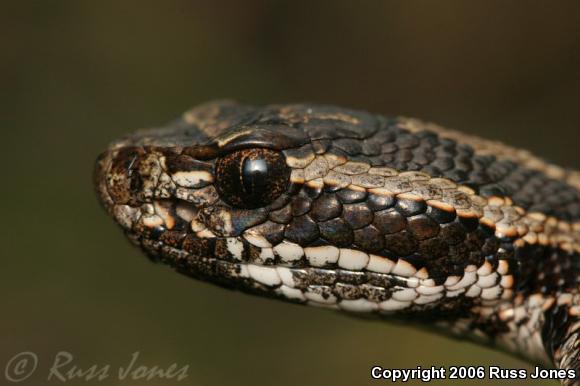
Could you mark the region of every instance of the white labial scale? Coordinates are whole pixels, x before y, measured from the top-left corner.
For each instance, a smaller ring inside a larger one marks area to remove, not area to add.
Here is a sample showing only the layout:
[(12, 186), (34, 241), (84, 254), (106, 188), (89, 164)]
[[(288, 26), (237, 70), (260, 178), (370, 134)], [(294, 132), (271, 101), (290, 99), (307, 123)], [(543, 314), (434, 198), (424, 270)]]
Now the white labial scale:
[(239, 276), (245, 278), (249, 278), (250, 276), (249, 270), (247, 264), (240, 264), (239, 267), (240, 267), (240, 271)]
[(455, 284), (446, 288), (451, 291), (469, 287), (477, 281), (477, 275), (475, 271), (466, 271), (460, 281)]
[(379, 303), (379, 309), (383, 311), (395, 311), (404, 309), (409, 307), (412, 303), (413, 302), (407, 301), (399, 301), (391, 298), (391, 299)]
[(433, 295), (441, 293), (445, 290), (443, 285), (437, 286), (427, 286), (421, 285), (416, 288), (417, 292), (422, 295)]
[(282, 260), (287, 262), (294, 261), (301, 259), (304, 254), (302, 247), (297, 244), (285, 241), (277, 245), (273, 249), (274, 253), (279, 256)]
[(490, 274), (485, 276), (480, 276), (477, 281), (476, 283), (479, 287), (484, 288), (488, 288), (493, 286), (497, 284), (497, 282), (498, 276), (496, 272), (494, 272)]
[(446, 287), (450, 287), (453, 286), (458, 283), (461, 278), (460, 276), (454, 275), (452, 276), (448, 276), (446, 280), (443, 285)]
[(275, 286), (281, 284), (281, 280), (276, 270), (276, 268), (251, 264), (248, 264), (248, 270), (251, 278), (263, 284), (270, 286)]
[(276, 268), (276, 269), (281, 280), (284, 285), (290, 287), (295, 287), (295, 284), (292, 272), (289, 268), (285, 267), (280, 267), (280, 266)]
[(486, 260), (477, 270), (477, 274), (480, 276), (485, 276), (491, 274), (491, 273), (493, 270), (493, 268), (491, 264)]
[(417, 271), (414, 275), (415, 278), (422, 279), (427, 279), (429, 276), (429, 274), (426, 267), (423, 267)]
[(228, 252), (236, 259), (241, 260), (244, 249), (244, 247), (243, 243), (239, 238), (235, 237), (230, 237), (232, 238), (227, 238), (226, 243)]
[(463, 288), (456, 290), (452, 291), (448, 291), (446, 292), (446, 296), (450, 298), (456, 297), (460, 295), (465, 292), (465, 288)]
[(378, 304), (361, 298), (362, 299), (350, 300), (343, 300), (337, 304), (342, 309), (346, 311), (359, 312), (371, 312), (378, 309)]
[(573, 295), (569, 293), (558, 295), (557, 302), (558, 305), (571, 304), (571, 303), (573, 299)]
[(496, 285), (496, 286), (490, 288), (486, 288), (482, 289), (481, 297), (487, 300), (491, 300), (499, 298), (502, 292), (502, 289), (500, 285)]
[(506, 260), (499, 260), (498, 264), (497, 271), (500, 275), (506, 275), (509, 269), (509, 265)]
[(338, 261), (338, 265), (342, 268), (350, 270), (362, 270), (367, 264), (369, 260), (369, 256), (363, 252), (351, 249), (340, 249), (339, 257)]
[(395, 291), (392, 294), (392, 299), (403, 302), (406, 302), (414, 300), (419, 296), (415, 289), (410, 288), (406, 288), (401, 290)]
[(255, 234), (248, 232), (244, 232), (243, 237), (251, 244), (257, 247), (262, 248), (270, 248), (273, 246), (267, 240), (266, 238), (260, 235)]
[(369, 271), (380, 273), (390, 273), (396, 264), (391, 260), (387, 258), (381, 256), (373, 255), (369, 255), (369, 260), (366, 269)]
[(422, 295), (413, 301), (416, 304), (421, 305), (431, 303), (436, 301), (442, 298), (443, 297), (443, 293), (435, 293), (437, 294), (427, 295)]
[(410, 277), (414, 275), (417, 271), (415, 267), (411, 264), (403, 259), (399, 259), (393, 268), (391, 272), (392, 273), (396, 275), (398, 275), (406, 277)]
[(275, 258), (274, 257), (273, 249), (271, 248), (262, 248), (260, 252), (260, 258), (264, 260), (271, 259)]
[(420, 285), (424, 287), (435, 287), (435, 283), (434, 279), (430, 278), (425, 279), (421, 280), (420, 281)]
[(293, 299), (302, 301), (306, 301), (307, 300), (301, 290), (282, 284), (276, 291), (284, 296), (289, 299)]
[(416, 277), (408, 277), (410, 278), (404, 277), (397, 277), (397, 279), (403, 281), (406, 285), (407, 287), (412, 288), (417, 288), (420, 284), (420, 279)]
[(536, 308), (531, 312), (531, 316), (529, 320), (528, 321), (528, 325), (532, 327), (532, 329), (535, 327), (539, 320), (542, 310), (541, 308)]
[(339, 258), (339, 249), (333, 246), (319, 246), (317, 247), (310, 247), (304, 248), (304, 253), (310, 264), (311, 265), (317, 267), (321, 267), (329, 263), (336, 263)]
[(514, 280), (513, 275), (503, 275), (500, 281), (500, 285), (504, 288), (512, 288), (514, 284)]
[(465, 296), (468, 297), (477, 297), (481, 294), (482, 290), (481, 287), (480, 287), (476, 285), (473, 285), (466, 291)]

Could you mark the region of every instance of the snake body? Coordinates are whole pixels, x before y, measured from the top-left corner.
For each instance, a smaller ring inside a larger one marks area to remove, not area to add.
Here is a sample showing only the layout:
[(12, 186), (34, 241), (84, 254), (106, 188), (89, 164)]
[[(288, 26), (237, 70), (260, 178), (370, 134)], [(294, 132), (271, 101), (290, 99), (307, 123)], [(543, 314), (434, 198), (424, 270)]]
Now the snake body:
[(565, 371), (564, 385), (577, 384), (580, 374), (580, 173), (548, 163), (528, 152), (409, 118), (392, 118), (326, 105), (276, 105), (257, 107), (223, 101), (198, 106), (165, 127), (139, 131), (111, 144), (98, 159), (94, 178), (101, 201), (133, 243), (140, 246), (152, 260), (167, 264), (186, 275), (243, 291), (293, 302), (434, 326), (453, 335), (492, 344), (537, 363), (550, 364)]

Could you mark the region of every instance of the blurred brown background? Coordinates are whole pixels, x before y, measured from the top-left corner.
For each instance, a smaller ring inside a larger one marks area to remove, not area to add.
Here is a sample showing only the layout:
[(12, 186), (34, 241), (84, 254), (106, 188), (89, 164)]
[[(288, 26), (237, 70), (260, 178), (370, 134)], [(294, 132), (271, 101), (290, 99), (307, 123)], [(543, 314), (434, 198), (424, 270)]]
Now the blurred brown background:
[[(473, 364), (530, 368), (527, 364), (499, 352), (404, 327), (353, 319), (326, 311), (291, 306), (226, 291), (182, 277), (148, 261), (132, 248), (97, 203), (90, 181), (95, 156), (113, 139), (132, 129), (167, 122), (190, 106), (215, 98), (233, 98), (250, 103), (309, 101), (338, 104), (383, 113), (415, 116), (526, 148), (563, 165), (578, 168), (580, 84), (580, 3), (572, 1), (419, 1), (415, 2), (389, 1), (68, 1), (1, 1), (0, 6), (0, 118), (2, 153), (0, 244), (0, 287), (3, 313), (0, 322), (0, 384), (5, 384), (4, 365), (20, 351), (34, 351), (41, 359), (36, 373), (23, 384), (44, 385), (55, 354), (64, 349), (74, 354), (77, 367), (111, 364), (113, 375), (100, 384), (143, 384), (118, 380), (115, 369), (128, 363), (133, 352), (141, 350), (140, 364), (151, 365), (190, 364), (186, 385), (370, 385), (369, 370), (374, 363), (389, 367)], [(153, 380), (149, 385), (170, 385), (175, 381)], [(67, 384), (86, 384), (77, 378)]]

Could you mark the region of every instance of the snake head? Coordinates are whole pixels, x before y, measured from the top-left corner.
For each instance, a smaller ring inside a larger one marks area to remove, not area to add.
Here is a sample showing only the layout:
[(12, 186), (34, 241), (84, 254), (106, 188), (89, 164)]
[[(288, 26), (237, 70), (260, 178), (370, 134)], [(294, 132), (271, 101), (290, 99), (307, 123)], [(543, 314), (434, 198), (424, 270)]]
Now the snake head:
[[(451, 180), (433, 179), (427, 172), (398, 170), (389, 159), (389, 146), (398, 141), (400, 148), (413, 140), (405, 130), (384, 130), (393, 122), (365, 113), (325, 106), (293, 105), (256, 108), (229, 102), (217, 102), (194, 108), (166, 127), (139, 131), (112, 144), (96, 163), (96, 185), (104, 206), (123, 228), (131, 240), (142, 247), (152, 259), (166, 263), (191, 276), (244, 290), (304, 303), (342, 308), (348, 311), (382, 311), (386, 313), (402, 310), (420, 311), (436, 305), (450, 310), (470, 300), (444, 298), (445, 284), (460, 292), (477, 280), (476, 270), (494, 271), (498, 269), (497, 252), (501, 247), (492, 230), (479, 222), (477, 216), (481, 203), (468, 187), (460, 189)], [(504, 290), (497, 281), (493, 297), (500, 297)], [(500, 264), (505, 275), (509, 274), (508, 258)]]
[[(542, 313), (553, 306), (557, 292), (577, 290), (577, 268), (561, 273), (560, 266), (577, 267), (579, 234), (577, 225), (566, 222), (578, 214), (578, 176), (498, 143), (475, 139), (412, 119), (383, 117), (331, 106), (299, 105), (246, 106), (230, 102), (216, 102), (196, 107), (165, 127), (137, 132), (111, 144), (98, 160), (94, 178), (102, 203), (133, 242), (141, 247), (152, 259), (169, 265), (187, 275), (228, 287), (288, 301), (359, 313), (435, 322), (460, 335), (466, 332), (499, 340), (507, 348), (546, 362), (541, 340)], [(516, 330), (522, 325), (535, 336), (530, 347)], [(547, 201), (561, 204), (546, 207)]]

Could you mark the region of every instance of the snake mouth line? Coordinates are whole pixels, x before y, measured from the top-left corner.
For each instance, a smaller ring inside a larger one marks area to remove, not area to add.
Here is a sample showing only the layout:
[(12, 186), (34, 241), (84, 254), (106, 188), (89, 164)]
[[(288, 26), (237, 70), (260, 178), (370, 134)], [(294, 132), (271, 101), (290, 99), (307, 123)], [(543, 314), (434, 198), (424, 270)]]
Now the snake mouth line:
[[(145, 242), (140, 245), (150, 254), (155, 256), (154, 260), (172, 267), (181, 273), (191, 277), (211, 282), (227, 288), (279, 298), (292, 302), (336, 309), (352, 312), (387, 314), (402, 311), (406, 314), (424, 313), (427, 309), (437, 307), (451, 314), (458, 310), (458, 305), (472, 304), (473, 300), (468, 296), (458, 302), (456, 298), (470, 285), (481, 284), (482, 280), (477, 280), (477, 271), (474, 266), (467, 277), (457, 280), (449, 280), (442, 286), (436, 286), (432, 278), (420, 279), (415, 276), (408, 277), (365, 270), (351, 270), (342, 268), (277, 265), (264, 265), (253, 262), (216, 257), (197, 248), (195, 254), (160, 243)], [(216, 242), (222, 238), (215, 238)], [(478, 271), (483, 272), (484, 268)]]

